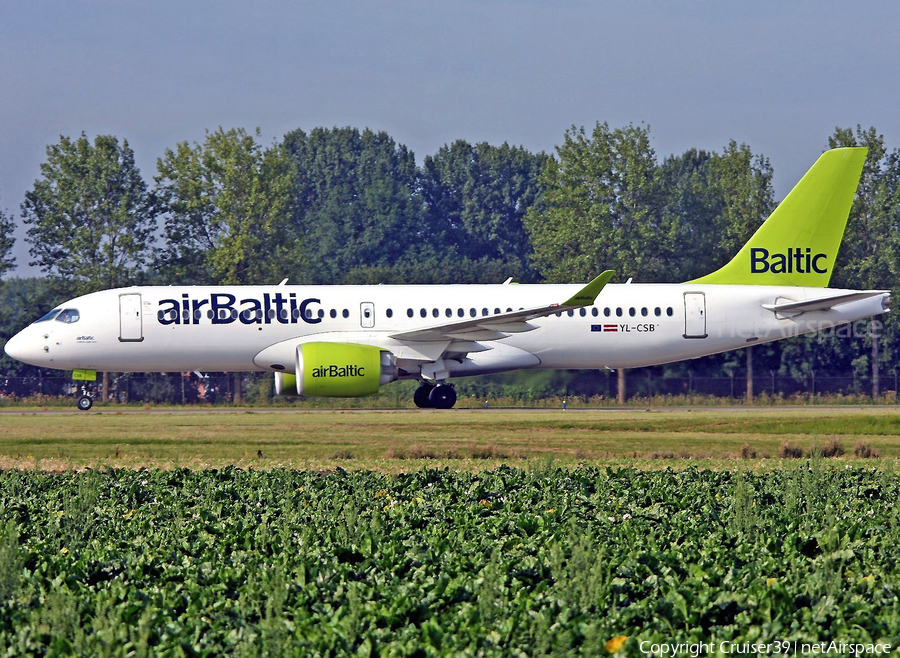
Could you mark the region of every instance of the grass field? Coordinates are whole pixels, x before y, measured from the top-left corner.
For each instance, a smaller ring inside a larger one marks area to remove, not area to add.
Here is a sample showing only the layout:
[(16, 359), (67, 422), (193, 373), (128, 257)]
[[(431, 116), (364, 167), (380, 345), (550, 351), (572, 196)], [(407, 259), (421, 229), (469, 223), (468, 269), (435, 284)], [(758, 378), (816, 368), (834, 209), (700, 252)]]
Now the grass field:
[(0, 468), (36, 468), (51, 470), (100, 465), (115, 467), (222, 467), (230, 464), (258, 468), (286, 467), (324, 469), (340, 466), (348, 470), (371, 469), (387, 472), (410, 471), (425, 465), (470, 470), (491, 469), (503, 461), (521, 467), (551, 458), (557, 463), (612, 462), (647, 466), (691, 463), (713, 467), (755, 452), (754, 466), (777, 467), (780, 447), (786, 442), (808, 451), (835, 439), (846, 449), (845, 459), (852, 459), (854, 446), (861, 441), (880, 453), (882, 463), (900, 458), (900, 411), (890, 407), (827, 408), (777, 407), (757, 409), (583, 410), (324, 411), (204, 410), (118, 411), (109, 409), (93, 413), (50, 411), (0, 413)]

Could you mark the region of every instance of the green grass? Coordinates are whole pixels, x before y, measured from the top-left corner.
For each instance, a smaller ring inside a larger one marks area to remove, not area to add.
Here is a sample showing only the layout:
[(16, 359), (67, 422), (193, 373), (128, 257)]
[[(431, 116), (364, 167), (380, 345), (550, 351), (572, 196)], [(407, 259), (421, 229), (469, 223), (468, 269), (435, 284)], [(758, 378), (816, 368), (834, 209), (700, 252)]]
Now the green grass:
[(216, 411), (120, 411), (109, 409), (96, 413), (66, 412), (3, 412), (0, 416), (0, 467), (57, 469), (100, 464), (118, 467), (224, 466), (228, 464), (266, 468), (276, 467), (373, 469), (392, 472), (414, 469), (413, 460), (466, 469), (483, 469), (505, 461), (524, 465), (549, 456), (563, 464), (587, 461), (657, 463), (650, 457), (669, 454), (714, 466), (738, 457), (747, 444), (761, 457), (776, 458), (784, 441), (808, 450), (836, 437), (850, 455), (859, 440), (880, 451), (883, 460), (900, 458), (900, 412), (891, 407), (855, 408), (773, 408), (762, 409), (604, 410), (554, 410), (350, 411), (238, 410)]

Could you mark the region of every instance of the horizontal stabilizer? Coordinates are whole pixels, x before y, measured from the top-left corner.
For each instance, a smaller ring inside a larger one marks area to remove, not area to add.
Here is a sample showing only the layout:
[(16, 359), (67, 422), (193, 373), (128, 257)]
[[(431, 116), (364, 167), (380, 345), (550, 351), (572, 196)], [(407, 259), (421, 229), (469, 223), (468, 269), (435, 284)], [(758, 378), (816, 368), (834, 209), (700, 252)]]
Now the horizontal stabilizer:
[(798, 301), (787, 301), (779, 303), (762, 305), (764, 309), (777, 313), (798, 313), (815, 311), (828, 310), (838, 305), (866, 299), (884, 294), (890, 291), (859, 291), (839, 294), (812, 300)]

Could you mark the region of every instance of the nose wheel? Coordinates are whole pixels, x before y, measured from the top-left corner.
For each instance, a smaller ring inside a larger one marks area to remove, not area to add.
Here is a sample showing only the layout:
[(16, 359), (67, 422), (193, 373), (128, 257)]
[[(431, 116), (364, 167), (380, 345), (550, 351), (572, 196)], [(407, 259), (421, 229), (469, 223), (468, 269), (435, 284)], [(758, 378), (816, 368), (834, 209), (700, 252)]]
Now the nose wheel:
[(450, 409), (454, 406), (457, 399), (457, 395), (453, 386), (449, 384), (438, 384), (437, 386), (423, 382), (416, 391), (414, 395), (414, 403), (420, 408)]
[(82, 386), (81, 388), (79, 397), (77, 398), (76, 405), (79, 410), (86, 411), (92, 408), (93, 400), (90, 395), (86, 386)]

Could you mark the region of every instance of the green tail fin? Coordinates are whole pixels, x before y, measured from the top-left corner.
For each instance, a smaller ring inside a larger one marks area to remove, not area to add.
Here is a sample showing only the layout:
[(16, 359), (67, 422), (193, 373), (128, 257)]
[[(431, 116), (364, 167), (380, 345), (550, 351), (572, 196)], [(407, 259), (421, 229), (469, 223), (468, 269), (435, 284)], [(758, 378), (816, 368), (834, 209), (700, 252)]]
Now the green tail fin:
[(809, 170), (730, 262), (718, 270), (689, 283), (771, 285), (827, 287), (830, 279), (867, 153), (866, 148), (840, 148), (825, 152)]

